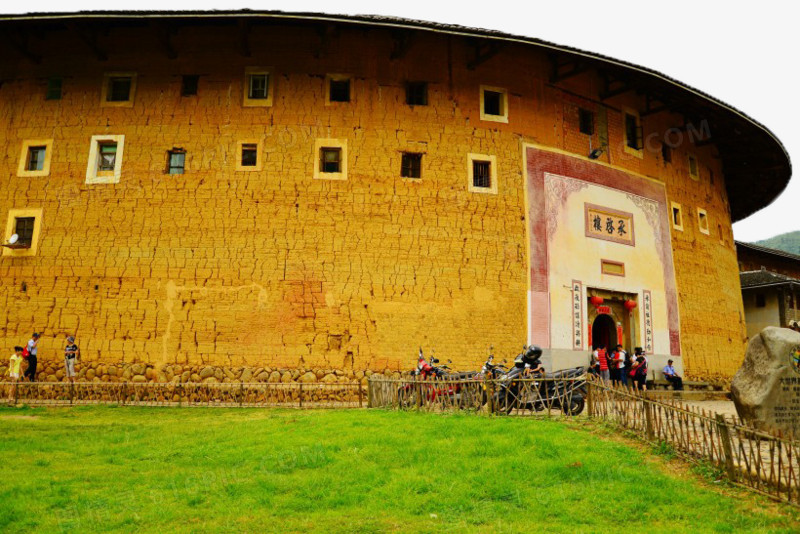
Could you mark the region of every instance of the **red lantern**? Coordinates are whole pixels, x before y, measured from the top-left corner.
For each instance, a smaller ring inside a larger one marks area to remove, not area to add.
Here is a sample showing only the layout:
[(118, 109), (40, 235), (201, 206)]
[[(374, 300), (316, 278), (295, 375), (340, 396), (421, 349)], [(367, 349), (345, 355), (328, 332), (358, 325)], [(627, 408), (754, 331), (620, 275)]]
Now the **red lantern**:
[(590, 297), (590, 302), (596, 307), (601, 306), (599, 305), (603, 304), (604, 300), (603, 298), (595, 295), (595, 296)]
[(637, 307), (637, 302), (633, 300), (626, 300), (624, 303), (624, 308), (625, 306), (626, 310), (630, 312)]

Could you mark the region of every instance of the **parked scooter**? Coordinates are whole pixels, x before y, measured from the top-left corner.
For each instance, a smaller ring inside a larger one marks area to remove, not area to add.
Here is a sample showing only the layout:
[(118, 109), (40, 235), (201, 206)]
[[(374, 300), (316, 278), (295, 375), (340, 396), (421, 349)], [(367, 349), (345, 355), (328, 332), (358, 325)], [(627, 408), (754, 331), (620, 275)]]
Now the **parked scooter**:
[[(509, 413), (514, 409), (541, 411), (554, 408), (561, 409), (566, 415), (579, 415), (585, 407), (586, 384), (585, 379), (573, 380), (584, 376), (585, 372), (582, 367), (562, 370), (554, 373), (545, 373), (540, 361), (542, 349), (536, 346), (526, 346), (521, 354), (514, 359), (514, 367), (500, 378), (493, 398), (495, 410), (504, 413)], [(531, 377), (532, 381), (524, 380)]]

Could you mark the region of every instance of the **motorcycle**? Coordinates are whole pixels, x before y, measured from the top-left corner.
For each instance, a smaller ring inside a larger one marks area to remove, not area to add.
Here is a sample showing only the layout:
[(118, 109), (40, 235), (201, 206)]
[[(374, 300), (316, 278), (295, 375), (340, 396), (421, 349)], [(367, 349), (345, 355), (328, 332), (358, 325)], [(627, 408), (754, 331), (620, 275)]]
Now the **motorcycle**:
[(476, 372), (465, 372), (453, 373), (448, 363), (452, 363), (450, 359), (446, 364), (441, 364), (439, 360), (432, 356), (429, 361), (426, 360), (420, 347), (416, 369), (409, 374), (416, 380), (404, 384), (397, 390), (398, 404), (402, 407), (409, 407), (435, 401), (442, 397), (449, 397), (449, 401), (460, 406), (469, 407), (473, 404), (472, 398), (476, 396), (471, 392), (467, 393), (464, 381), (475, 376)]
[(509, 372), (506, 364), (506, 360), (500, 363), (494, 364), (494, 355), (490, 353), (489, 357), (482, 367), (480, 372), (479, 372), (473, 376), (473, 380), (480, 382), (479, 391), (480, 398), (478, 402), (477, 408), (484, 406), (488, 400), (487, 387), (486, 380), (496, 380), (503, 375)]
[[(585, 372), (582, 367), (561, 370), (553, 373), (545, 373), (540, 361), (542, 350), (537, 346), (524, 347), (523, 352), (515, 358), (513, 368), (499, 378), (496, 384), (497, 390), (493, 397), (495, 411), (508, 414), (515, 408), (524, 410), (541, 411), (555, 408), (570, 416), (579, 415), (585, 408), (586, 387)], [(534, 380), (524, 380), (530, 375)]]

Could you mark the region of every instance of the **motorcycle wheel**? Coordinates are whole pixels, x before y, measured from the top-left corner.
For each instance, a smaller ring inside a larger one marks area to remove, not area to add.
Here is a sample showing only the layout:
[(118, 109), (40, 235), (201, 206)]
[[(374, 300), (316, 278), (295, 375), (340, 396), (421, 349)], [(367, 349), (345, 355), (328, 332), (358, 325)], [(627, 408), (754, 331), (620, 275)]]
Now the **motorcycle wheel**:
[(585, 404), (585, 399), (581, 397), (572, 398), (570, 403), (562, 406), (563, 413), (569, 416), (576, 416), (580, 414), (584, 410)]
[(512, 394), (507, 392), (503, 394), (501, 393), (496, 393), (494, 397), (494, 405), (495, 413), (502, 413), (507, 415), (511, 413), (514, 408), (516, 404), (516, 397)]

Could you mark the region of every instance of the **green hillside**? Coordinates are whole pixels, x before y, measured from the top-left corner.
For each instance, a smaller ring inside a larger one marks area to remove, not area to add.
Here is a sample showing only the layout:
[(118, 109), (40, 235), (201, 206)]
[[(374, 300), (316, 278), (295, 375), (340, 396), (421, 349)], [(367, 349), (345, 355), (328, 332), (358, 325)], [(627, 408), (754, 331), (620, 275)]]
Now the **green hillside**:
[(755, 242), (755, 244), (795, 254), (800, 254), (800, 231), (795, 231), (775, 236), (771, 238)]

